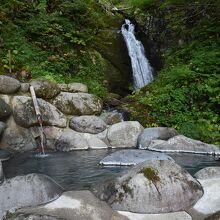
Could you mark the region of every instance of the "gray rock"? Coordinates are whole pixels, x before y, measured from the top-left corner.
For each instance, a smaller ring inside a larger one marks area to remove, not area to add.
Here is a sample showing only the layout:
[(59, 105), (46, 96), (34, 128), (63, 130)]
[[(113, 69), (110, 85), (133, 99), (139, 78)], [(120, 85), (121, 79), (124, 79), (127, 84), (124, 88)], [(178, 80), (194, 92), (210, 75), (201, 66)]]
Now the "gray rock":
[(176, 130), (172, 128), (164, 127), (153, 127), (151, 128), (145, 128), (143, 132), (142, 132), (138, 138), (138, 146), (140, 149), (144, 149), (148, 148), (149, 145), (152, 140), (156, 140), (158, 139), (163, 140), (167, 140), (172, 137), (176, 136), (178, 134)]
[(143, 214), (127, 212), (123, 211), (119, 211), (119, 213), (123, 215), (128, 217), (129, 219), (130, 220), (192, 220), (192, 218), (188, 213), (184, 212), (175, 212), (171, 213), (155, 214)]
[(30, 85), (33, 86), (37, 97), (46, 99), (50, 99), (54, 97), (60, 93), (60, 89), (58, 85), (56, 83), (46, 80), (40, 79), (35, 80), (31, 81)]
[[(216, 178), (214, 179), (208, 179), (198, 180), (202, 186), (204, 191), (204, 194), (200, 200), (198, 200), (198, 201), (190, 211), (189, 213), (192, 214), (190, 213), (196, 212), (196, 214), (200, 213), (201, 217), (203, 214), (203, 217), (206, 216), (213, 214), (219, 211), (220, 211), (220, 194), (218, 193), (220, 189), (220, 178)], [(202, 219), (204, 218), (199, 218)]]
[(2, 185), (0, 185), (0, 220), (5, 212), (11, 210), (11, 211), (20, 208), (24, 207), (35, 206), (49, 202), (59, 197), (63, 190), (62, 188), (49, 177), (44, 175), (38, 174), (29, 174), (25, 176), (18, 176), (4, 181)]
[(5, 161), (10, 159), (11, 155), (11, 153), (10, 152), (6, 150), (0, 149), (0, 161)]
[(0, 98), (0, 120), (2, 118), (6, 118), (4, 117), (10, 116), (11, 112), (11, 108), (10, 107), (4, 100)]
[(80, 117), (75, 117), (71, 118), (69, 124), (70, 128), (71, 128), (76, 131), (81, 132), (95, 134), (99, 133), (105, 130), (107, 126), (105, 122), (100, 118), (96, 116), (78, 116)]
[(102, 113), (100, 117), (101, 117), (106, 124), (111, 125), (124, 121), (123, 120), (121, 117), (121, 114), (120, 114), (116, 112), (105, 112), (103, 113)]
[(23, 93), (25, 93), (29, 92), (30, 86), (30, 84), (28, 83), (21, 83), (20, 91)]
[(59, 219), (72, 220), (128, 220), (128, 218), (118, 213), (109, 207), (106, 203), (99, 200), (89, 191), (68, 191), (70, 192), (65, 192), (56, 200), (43, 206), (35, 207), (37, 208), (24, 209), (18, 210), (17, 214), (21, 213), (26, 214), (39, 215), (54, 216)]
[(4, 175), (2, 165), (1, 159), (0, 161), (0, 185), (4, 180)]
[(5, 123), (0, 121), (0, 138), (3, 132), (6, 127), (6, 124)]
[(57, 218), (52, 216), (44, 215), (38, 214), (40, 215), (35, 214), (37, 215), (33, 214), (15, 214), (11, 215), (11, 214), (7, 216), (6, 215), (5, 220), (63, 220), (65, 219)]
[(140, 150), (130, 149), (128, 150), (122, 150), (114, 152), (107, 156), (103, 159), (100, 162), (101, 165), (110, 165), (110, 166), (114, 165), (125, 166), (136, 165), (145, 161), (151, 160), (149, 161), (156, 160), (172, 160), (173, 162), (173, 159), (167, 155), (162, 153), (153, 152), (144, 150)]
[(89, 150), (90, 149), (107, 149), (108, 147), (105, 142), (98, 138), (94, 135), (88, 133), (84, 133), (83, 136), (87, 142)]
[(0, 93), (5, 94), (10, 94), (14, 93), (18, 91), (21, 85), (19, 81), (13, 78), (7, 76), (1, 75), (0, 76)]
[(61, 91), (66, 92), (70, 92), (72, 93), (77, 92), (88, 93), (88, 88), (85, 84), (79, 83), (70, 83), (68, 84), (58, 84), (58, 85), (61, 90)]
[(36, 142), (30, 130), (19, 126), (15, 123), (13, 118), (11, 117), (7, 122), (7, 127), (4, 132), (2, 136), (0, 144), (0, 148), (8, 149), (14, 151), (18, 151), (20, 152), (32, 150), (36, 148), (37, 146)]
[(220, 167), (208, 167), (204, 168), (200, 170), (195, 174), (193, 175), (198, 179), (207, 179), (216, 178), (220, 178)]
[(168, 160), (159, 161), (155, 160), (156, 161), (147, 161), (136, 166), (117, 177), (112, 178), (94, 187), (93, 190), (98, 197), (110, 204), (113, 209), (132, 212), (141, 213), (153, 214), (173, 212), (185, 210), (187, 208), (192, 206), (202, 197), (203, 193), (201, 185), (188, 173), (172, 161)]
[(70, 131), (64, 131), (60, 136), (55, 143), (55, 146), (58, 151), (63, 151), (80, 150), (84, 150), (89, 148), (87, 140), (84, 137), (83, 139), (83, 135), (74, 131), (68, 130)]
[[(16, 122), (19, 125), (27, 128), (33, 126), (38, 125), (38, 123), (32, 100), (30, 97), (22, 96), (15, 96), (12, 101), (13, 107), (13, 115)], [(67, 121), (67, 120), (63, 113), (59, 111), (56, 107), (42, 99), (37, 99), (38, 101), (40, 110), (42, 114), (43, 120), (43, 125), (47, 125), (61, 127), (66, 127)]]
[(174, 137), (163, 143), (157, 145), (151, 146), (148, 147), (149, 150), (151, 150), (163, 152), (182, 152), (200, 154), (216, 154), (216, 155), (220, 154), (220, 151), (218, 147), (214, 145), (204, 143), (200, 141), (191, 139), (186, 137), (182, 135), (178, 135)]
[(93, 115), (98, 114), (101, 112), (103, 104), (101, 99), (94, 95), (85, 93), (74, 93), (62, 92), (54, 99), (53, 103), (59, 110), (66, 114), (71, 115)]
[(144, 129), (140, 123), (136, 121), (128, 121), (124, 122), (121, 122), (113, 125), (108, 129), (107, 138), (111, 146), (114, 147), (123, 148), (136, 147), (137, 143), (137, 139), (139, 135), (143, 130)]

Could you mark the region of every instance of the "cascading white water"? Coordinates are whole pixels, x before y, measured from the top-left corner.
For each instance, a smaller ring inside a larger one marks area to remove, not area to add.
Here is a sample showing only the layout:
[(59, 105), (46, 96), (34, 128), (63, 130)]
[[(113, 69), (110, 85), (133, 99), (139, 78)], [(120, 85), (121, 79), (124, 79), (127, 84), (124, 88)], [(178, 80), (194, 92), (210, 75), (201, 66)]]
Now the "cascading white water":
[(145, 51), (143, 46), (141, 42), (136, 39), (134, 31), (134, 25), (129, 21), (131, 20), (126, 19), (124, 24), (122, 25), (121, 30), (123, 36), (126, 43), (131, 61), (133, 76), (134, 84), (134, 88), (137, 89), (141, 88), (146, 85), (150, 83), (153, 79), (152, 67), (150, 65), (145, 55)]

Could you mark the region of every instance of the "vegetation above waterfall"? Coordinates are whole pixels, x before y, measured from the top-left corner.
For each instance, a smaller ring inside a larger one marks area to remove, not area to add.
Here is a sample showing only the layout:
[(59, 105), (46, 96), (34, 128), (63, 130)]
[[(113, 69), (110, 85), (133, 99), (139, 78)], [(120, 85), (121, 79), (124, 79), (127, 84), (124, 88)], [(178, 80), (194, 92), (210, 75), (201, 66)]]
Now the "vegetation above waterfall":
[(129, 13), (134, 16), (149, 38), (153, 40), (161, 51), (164, 63), (164, 67), (157, 75), (154, 82), (127, 98), (128, 106), (132, 114), (133, 118), (138, 118), (144, 126), (155, 126), (159, 125), (178, 128), (177, 129), (182, 133), (190, 137), (202, 140), (211, 143), (220, 144), (220, 46), (219, 34), (220, 32), (220, 22), (219, 18), (220, 10), (220, 0), (193, 1), (171, 0), (162, 1), (140, 0), (129, 0), (128, 3), (131, 7)]

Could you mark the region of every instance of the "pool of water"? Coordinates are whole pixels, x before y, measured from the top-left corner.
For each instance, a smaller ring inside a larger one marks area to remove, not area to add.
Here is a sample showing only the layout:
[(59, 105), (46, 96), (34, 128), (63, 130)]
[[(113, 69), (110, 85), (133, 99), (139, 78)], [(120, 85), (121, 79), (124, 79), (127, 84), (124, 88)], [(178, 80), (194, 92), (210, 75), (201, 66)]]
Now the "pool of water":
[[(34, 152), (30, 152), (17, 155), (8, 161), (3, 162), (4, 171), (6, 178), (15, 177), (13, 176), (31, 173), (38, 173), (45, 174), (51, 177), (61, 185), (67, 190), (74, 190), (89, 189), (92, 185), (97, 183), (101, 181), (105, 178), (110, 177), (129, 168), (130, 167), (104, 167), (99, 165), (99, 161), (109, 154), (116, 150), (91, 150), (89, 151), (56, 152), (48, 154), (48, 157), (41, 158), (37, 157)], [(169, 154), (176, 162), (187, 170), (192, 174), (205, 167), (210, 166), (220, 166), (220, 161), (215, 160), (214, 156), (201, 155), (189, 154), (185, 154)]]

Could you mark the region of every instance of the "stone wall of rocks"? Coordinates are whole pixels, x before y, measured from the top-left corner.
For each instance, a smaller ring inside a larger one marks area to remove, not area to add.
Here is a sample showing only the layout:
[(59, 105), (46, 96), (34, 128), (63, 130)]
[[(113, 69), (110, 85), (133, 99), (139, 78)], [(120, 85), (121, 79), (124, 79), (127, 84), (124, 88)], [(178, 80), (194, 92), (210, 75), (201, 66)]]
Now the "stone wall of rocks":
[(121, 121), (120, 114), (113, 112), (103, 112), (103, 101), (97, 96), (88, 93), (88, 89), (86, 85), (80, 83), (60, 84), (45, 80), (33, 80), (29, 83), (22, 83), (15, 79), (10, 77), (1, 75), (0, 80), (0, 149), (7, 149), (13, 151), (26, 151), (35, 149), (39, 145), (38, 141), (40, 134), (39, 126), (29, 88), (33, 86), (36, 94), (41, 113), (43, 117), (43, 123), (44, 131), (47, 142), (47, 148), (54, 150), (65, 151), (85, 149), (96, 149), (122, 147), (136, 147), (138, 135), (142, 132), (143, 128), (138, 122), (132, 121), (125, 122)]

